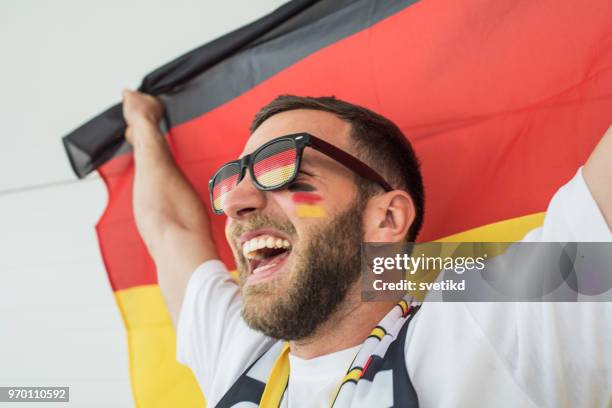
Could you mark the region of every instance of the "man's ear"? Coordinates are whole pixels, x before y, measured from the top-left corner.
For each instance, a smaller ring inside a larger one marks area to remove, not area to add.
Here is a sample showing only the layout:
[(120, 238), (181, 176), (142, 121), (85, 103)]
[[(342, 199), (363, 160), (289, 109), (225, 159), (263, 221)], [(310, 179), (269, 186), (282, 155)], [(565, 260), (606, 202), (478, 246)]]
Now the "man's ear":
[(414, 203), (410, 195), (406, 192), (402, 190), (394, 190), (371, 198), (368, 203), (364, 212), (364, 240), (367, 242), (399, 242), (404, 240), (415, 218), (415, 208)]

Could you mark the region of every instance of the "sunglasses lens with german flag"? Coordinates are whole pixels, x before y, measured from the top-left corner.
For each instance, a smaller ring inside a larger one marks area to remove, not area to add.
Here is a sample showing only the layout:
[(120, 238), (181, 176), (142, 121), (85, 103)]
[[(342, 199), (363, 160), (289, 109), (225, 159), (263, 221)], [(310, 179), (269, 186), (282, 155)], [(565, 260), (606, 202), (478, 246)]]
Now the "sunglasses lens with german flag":
[(295, 143), (292, 139), (284, 139), (269, 145), (257, 152), (252, 161), (253, 165), (253, 174), (257, 182), (266, 189), (270, 189), (279, 188), (292, 179), (296, 171), (297, 153)]
[[(258, 184), (267, 190), (271, 190), (284, 187), (294, 177), (297, 170), (297, 149), (294, 139), (281, 139), (255, 152), (251, 160), (252, 174)], [(218, 172), (213, 181), (212, 188), (212, 193), (213, 209), (217, 212), (222, 212), (224, 209), (224, 199), (227, 193), (238, 185), (240, 173), (240, 166), (237, 162), (233, 162), (226, 165)]]
[(232, 162), (225, 165), (218, 171), (213, 180), (211, 187), (211, 194), (213, 210), (217, 212), (222, 212), (224, 207), (224, 203), (227, 193), (234, 189), (237, 185), (239, 181), (240, 171), (240, 164), (236, 162)]

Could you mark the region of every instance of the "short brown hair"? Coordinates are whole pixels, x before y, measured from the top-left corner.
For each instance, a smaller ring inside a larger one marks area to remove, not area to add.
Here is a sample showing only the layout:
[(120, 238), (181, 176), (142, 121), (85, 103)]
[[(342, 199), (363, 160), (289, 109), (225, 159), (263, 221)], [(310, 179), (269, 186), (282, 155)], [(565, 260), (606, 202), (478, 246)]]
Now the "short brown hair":
[[(272, 116), (282, 112), (300, 109), (308, 109), (329, 112), (351, 124), (351, 136), (356, 146), (356, 156), (375, 169), (395, 188), (407, 191), (413, 199), (416, 214), (407, 236), (407, 241), (415, 241), (423, 223), (424, 209), (424, 191), (419, 162), (410, 143), (399, 128), (390, 120), (366, 108), (340, 100), (334, 97), (304, 97), (292, 95), (281, 95), (265, 106), (257, 113), (251, 125), (251, 132), (255, 131), (262, 123)], [(372, 188), (376, 183), (358, 177), (357, 183), (361, 194), (371, 197), (378, 189)]]

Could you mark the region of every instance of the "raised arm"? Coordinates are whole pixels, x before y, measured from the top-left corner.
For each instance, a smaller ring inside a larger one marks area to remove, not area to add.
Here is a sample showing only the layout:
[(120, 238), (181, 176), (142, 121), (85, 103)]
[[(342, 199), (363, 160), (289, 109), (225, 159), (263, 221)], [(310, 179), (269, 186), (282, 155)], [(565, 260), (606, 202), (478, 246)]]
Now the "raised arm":
[(612, 230), (612, 127), (610, 127), (592, 153), (585, 165), (583, 171), (585, 181), (604, 217), (610, 229)]
[(123, 113), (128, 126), (125, 137), (134, 147), (135, 174), (134, 179), (133, 204), (135, 218), (138, 229), (156, 265), (159, 285), (173, 321), (176, 326), (186, 286), (192, 272), (204, 261), (218, 258), (214, 242), (211, 233), (209, 220), (202, 201), (176, 165), (165, 140), (159, 129), (158, 124), (163, 115), (163, 105), (155, 97), (132, 91), (124, 91), (123, 100)]

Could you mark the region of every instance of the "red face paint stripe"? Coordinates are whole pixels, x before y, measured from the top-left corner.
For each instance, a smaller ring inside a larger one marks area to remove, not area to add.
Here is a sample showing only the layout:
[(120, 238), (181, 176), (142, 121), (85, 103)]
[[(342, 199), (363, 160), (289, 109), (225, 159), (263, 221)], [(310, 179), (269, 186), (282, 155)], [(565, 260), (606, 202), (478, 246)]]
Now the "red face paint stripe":
[(322, 197), (319, 195), (314, 193), (304, 192), (297, 192), (292, 195), (292, 201), (295, 203), (314, 204), (322, 200)]

